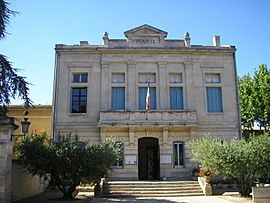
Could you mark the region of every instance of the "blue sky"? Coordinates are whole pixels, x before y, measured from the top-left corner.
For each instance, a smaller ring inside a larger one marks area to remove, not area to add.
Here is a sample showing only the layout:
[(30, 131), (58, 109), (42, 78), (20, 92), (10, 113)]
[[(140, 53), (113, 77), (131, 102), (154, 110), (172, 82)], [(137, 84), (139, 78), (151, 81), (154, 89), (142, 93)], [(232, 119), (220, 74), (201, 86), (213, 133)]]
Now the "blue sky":
[[(270, 64), (270, 0), (264, 0), (154, 0), (78, 0), (7, 0), (10, 4), (9, 9), (21, 12), (20, 15), (11, 18), (8, 30), (9, 34), (0, 44), (0, 53), (6, 55), (13, 62), (13, 66), (22, 69), (20, 74), (27, 77), (28, 82), (33, 83), (30, 87), (30, 96), (35, 104), (51, 104), (52, 100), (54, 65), (54, 50), (55, 44), (77, 44), (81, 41), (88, 40), (90, 44), (101, 44), (104, 31), (108, 32), (110, 38), (124, 38), (123, 32), (140, 25), (147, 24), (168, 32), (168, 39), (183, 39), (184, 33), (188, 31), (191, 37), (191, 44), (211, 45), (213, 36), (220, 35), (222, 45), (235, 45), (237, 49), (237, 61), (238, 75), (241, 76), (247, 73), (253, 73), (255, 68), (262, 63)], [(19, 104), (23, 102), (16, 100), (11, 104)]]

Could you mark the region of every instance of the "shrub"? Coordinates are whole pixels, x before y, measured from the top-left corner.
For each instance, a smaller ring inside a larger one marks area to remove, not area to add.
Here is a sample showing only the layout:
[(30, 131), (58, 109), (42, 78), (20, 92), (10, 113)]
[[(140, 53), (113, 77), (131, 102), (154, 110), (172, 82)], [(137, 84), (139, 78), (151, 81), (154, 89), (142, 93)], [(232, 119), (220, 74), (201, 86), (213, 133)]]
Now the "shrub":
[(86, 182), (91, 181), (97, 183), (112, 167), (118, 155), (117, 143), (112, 140), (107, 141), (106, 143), (98, 144), (94, 144), (86, 146), (82, 145), (78, 145), (72, 141), (72, 136), (70, 135), (59, 136), (59, 140), (53, 143), (49, 142), (46, 136), (38, 135), (28, 137), (18, 145), (17, 149), (24, 164), (28, 171), (34, 175), (38, 175), (42, 177), (50, 176), (51, 179), (63, 194), (64, 194), (63, 199), (71, 199), (73, 193), (78, 185), (82, 182)]
[(222, 141), (215, 138), (211, 138), (207, 136), (201, 139), (195, 140), (191, 143), (191, 147), (193, 159), (197, 161), (205, 167), (210, 168), (217, 174), (223, 175), (224, 177), (231, 178), (236, 184), (238, 188), (239, 192), (241, 196), (249, 196), (251, 189), (254, 184), (256, 178), (261, 177), (270, 177), (270, 138), (267, 134), (259, 136), (254, 136), (249, 139), (245, 140), (244, 139), (238, 140)]

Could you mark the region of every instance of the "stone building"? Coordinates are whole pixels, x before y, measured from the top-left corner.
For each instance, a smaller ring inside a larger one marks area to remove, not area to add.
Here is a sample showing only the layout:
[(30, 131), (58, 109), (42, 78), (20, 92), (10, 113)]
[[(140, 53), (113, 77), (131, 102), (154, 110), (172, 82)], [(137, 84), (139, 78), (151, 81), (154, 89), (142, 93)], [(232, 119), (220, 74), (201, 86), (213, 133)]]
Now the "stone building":
[[(167, 179), (182, 179), (191, 175), (191, 171), (196, 164), (192, 162), (188, 143), (193, 139), (199, 138), (207, 134), (225, 139), (229, 139), (240, 136), (240, 123), (237, 88), (235, 55), (236, 47), (220, 45), (220, 37), (215, 35), (212, 46), (192, 45), (189, 33), (185, 33), (184, 39), (166, 39), (168, 33), (148, 25), (143, 25), (124, 32), (126, 39), (111, 39), (106, 31), (103, 37), (103, 45), (91, 45), (86, 41), (81, 41), (79, 45), (67, 45), (59, 44), (55, 46), (56, 54), (53, 111), (53, 131), (71, 132), (78, 135), (80, 140), (95, 143), (103, 142), (107, 137), (114, 137), (123, 145), (123, 158), (117, 162), (115, 167), (108, 176), (112, 179), (148, 180)], [(146, 98), (148, 90), (150, 95), (150, 111), (146, 111)]]

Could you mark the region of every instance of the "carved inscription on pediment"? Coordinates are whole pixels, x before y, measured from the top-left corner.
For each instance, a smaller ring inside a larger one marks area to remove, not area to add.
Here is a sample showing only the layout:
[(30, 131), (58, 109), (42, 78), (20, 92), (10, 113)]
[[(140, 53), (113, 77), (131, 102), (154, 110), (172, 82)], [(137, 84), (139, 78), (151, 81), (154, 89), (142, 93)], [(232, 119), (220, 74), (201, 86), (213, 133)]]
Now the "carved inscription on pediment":
[(154, 39), (136, 39), (132, 41), (135, 43), (142, 44), (155, 44), (158, 42)]
[(133, 39), (129, 39), (129, 44), (130, 46), (141, 47), (153, 47), (160, 46), (160, 41), (158, 37), (134, 37)]
[(138, 27), (125, 32), (125, 35), (127, 38), (129, 46), (134, 47), (160, 47), (162, 46), (166, 36), (167, 36), (167, 33), (163, 31), (148, 25), (145, 25)]

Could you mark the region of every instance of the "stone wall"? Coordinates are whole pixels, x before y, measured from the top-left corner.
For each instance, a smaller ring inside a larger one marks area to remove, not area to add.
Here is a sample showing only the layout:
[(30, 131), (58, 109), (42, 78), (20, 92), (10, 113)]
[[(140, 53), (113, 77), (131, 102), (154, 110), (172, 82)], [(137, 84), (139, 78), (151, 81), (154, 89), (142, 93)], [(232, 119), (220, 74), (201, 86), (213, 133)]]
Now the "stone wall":
[(48, 181), (45, 182), (45, 181), (38, 176), (37, 175), (33, 176), (34, 175), (30, 174), (24, 169), (19, 160), (14, 161), (13, 159), (12, 166), (11, 189), (12, 189), (12, 201), (16, 201), (30, 197), (38, 194), (44, 192), (45, 188), (48, 183)]
[(11, 199), (11, 176), (12, 156), (12, 145), (11, 138), (12, 132), (18, 127), (14, 124), (14, 120), (10, 118), (6, 117), (1, 117), (0, 120), (0, 203), (9, 203)]

